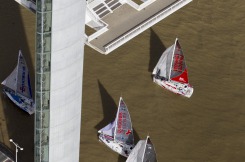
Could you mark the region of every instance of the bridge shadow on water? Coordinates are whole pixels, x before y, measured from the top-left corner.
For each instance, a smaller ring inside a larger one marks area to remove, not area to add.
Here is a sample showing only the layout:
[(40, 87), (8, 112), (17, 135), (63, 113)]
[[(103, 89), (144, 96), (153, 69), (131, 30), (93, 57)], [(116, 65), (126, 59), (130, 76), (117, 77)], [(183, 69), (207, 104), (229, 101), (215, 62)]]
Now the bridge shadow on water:
[[(17, 64), (18, 54), (19, 49), (21, 49), (27, 63), (30, 74), (32, 89), (34, 93), (34, 68), (32, 59), (30, 49), (27, 42), (26, 33), (23, 20), (21, 16), (21, 6), (14, 1), (2, 1), (0, 8), (0, 72), (0, 82), (2, 82), (14, 69)], [(1, 142), (10, 148), (15, 153), (15, 146), (11, 143), (9, 143), (9, 138), (11, 138), (21, 146), (24, 150), (18, 152), (18, 162), (34, 162), (34, 115), (30, 115), (20, 109), (12, 102), (5, 96), (1, 93), (0, 109), (2, 113), (0, 115), (0, 128), (6, 128), (5, 130), (1, 129), (0, 133), (4, 135), (2, 139), (0, 137)], [(31, 24), (30, 27), (35, 29), (35, 24)], [(27, 33), (32, 34), (34, 38), (35, 33)], [(34, 14), (33, 16), (28, 18), (35, 18)], [(2, 85), (0, 90), (2, 92)]]
[(151, 27), (150, 32), (150, 57), (148, 70), (151, 74), (153, 70), (156, 65), (162, 54), (166, 49), (166, 48), (159, 37)]
[[(98, 79), (98, 84), (101, 96), (103, 112), (104, 116), (103, 120), (96, 125), (95, 128), (95, 129), (99, 130), (111, 122), (113, 122), (115, 119), (117, 111), (117, 105), (113, 99), (109, 94), (105, 88), (104, 87)], [(133, 129), (135, 145), (139, 140), (140, 139), (138, 134), (133, 127)], [(126, 160), (126, 158), (122, 156), (119, 155), (118, 158), (118, 162), (125, 162)], [(108, 149), (107, 147), (106, 149)]]

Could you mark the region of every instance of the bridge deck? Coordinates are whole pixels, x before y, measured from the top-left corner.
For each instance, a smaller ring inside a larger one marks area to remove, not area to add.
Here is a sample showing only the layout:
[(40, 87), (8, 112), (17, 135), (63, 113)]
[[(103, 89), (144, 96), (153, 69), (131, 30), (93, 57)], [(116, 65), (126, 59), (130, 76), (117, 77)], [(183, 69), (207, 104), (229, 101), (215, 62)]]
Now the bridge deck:
[(90, 43), (98, 48), (103, 51), (105, 51), (104, 45), (105, 46), (109, 43), (117, 38), (145, 21), (161, 11), (165, 9), (170, 5), (175, 3), (179, 0), (156, 0), (156, 1), (148, 6), (144, 9), (140, 11), (138, 11), (127, 4), (125, 4), (116, 9), (112, 14), (109, 14), (103, 18), (101, 19), (108, 24), (108, 28), (109, 30), (95, 39), (90, 42)]

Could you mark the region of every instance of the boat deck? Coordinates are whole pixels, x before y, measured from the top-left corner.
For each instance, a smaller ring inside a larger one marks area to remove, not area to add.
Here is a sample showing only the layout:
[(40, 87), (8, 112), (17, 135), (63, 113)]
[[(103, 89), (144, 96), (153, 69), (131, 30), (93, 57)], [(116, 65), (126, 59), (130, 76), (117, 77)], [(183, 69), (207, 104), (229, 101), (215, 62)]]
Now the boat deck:
[(168, 8), (172, 5), (178, 2), (180, 0), (157, 0), (145, 8), (139, 11), (132, 7), (128, 4), (127, 3), (122, 5), (111, 13), (102, 18), (101, 20), (108, 24), (108, 28), (109, 30), (97, 37), (89, 43), (104, 52), (106, 52), (105, 46), (106, 46), (117, 39), (141, 24), (152, 17), (153, 17), (160, 12), (167, 9)]

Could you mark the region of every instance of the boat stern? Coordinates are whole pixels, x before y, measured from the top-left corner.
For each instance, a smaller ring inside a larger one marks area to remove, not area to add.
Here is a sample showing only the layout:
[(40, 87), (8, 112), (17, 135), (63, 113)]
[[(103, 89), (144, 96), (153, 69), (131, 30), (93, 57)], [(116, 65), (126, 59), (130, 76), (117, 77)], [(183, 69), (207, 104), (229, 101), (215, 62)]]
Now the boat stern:
[(185, 95), (186, 97), (190, 98), (192, 95), (194, 91), (194, 88), (190, 86), (189, 86), (187, 91)]

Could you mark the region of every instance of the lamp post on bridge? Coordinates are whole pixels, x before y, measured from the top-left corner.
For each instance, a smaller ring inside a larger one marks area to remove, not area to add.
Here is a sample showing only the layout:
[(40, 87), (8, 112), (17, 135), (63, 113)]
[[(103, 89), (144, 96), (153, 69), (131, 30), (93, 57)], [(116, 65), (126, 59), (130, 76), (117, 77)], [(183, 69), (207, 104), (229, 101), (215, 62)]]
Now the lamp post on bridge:
[(16, 149), (16, 158), (15, 162), (17, 162), (17, 157), (18, 149), (23, 150), (25, 149), (21, 147), (11, 139), (9, 141), (13, 143), (15, 145)]

